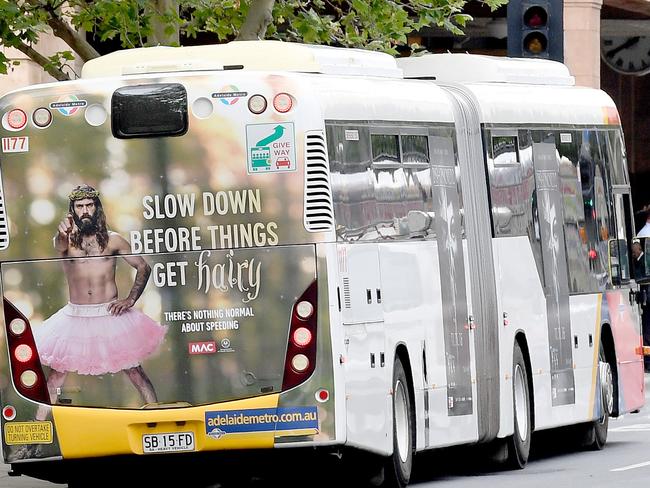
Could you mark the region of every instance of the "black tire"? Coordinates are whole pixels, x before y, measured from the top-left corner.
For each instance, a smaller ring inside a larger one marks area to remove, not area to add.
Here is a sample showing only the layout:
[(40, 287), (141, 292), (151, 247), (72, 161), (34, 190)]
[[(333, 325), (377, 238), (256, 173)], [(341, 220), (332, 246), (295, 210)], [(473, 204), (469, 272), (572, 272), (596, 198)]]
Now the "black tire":
[(599, 350), (599, 364), (598, 368), (599, 380), (601, 391), (601, 417), (585, 426), (582, 442), (582, 446), (587, 449), (594, 450), (602, 450), (606, 444), (608, 432), (608, 424), (610, 416), (613, 410), (614, 394), (614, 373), (610, 363), (607, 360), (603, 344), (601, 339)]
[(410, 396), (410, 387), (407, 376), (400, 359), (396, 358), (393, 376), (393, 454), (386, 459), (384, 466), (384, 487), (403, 488), (407, 486), (411, 476), (415, 451), (415, 424), (413, 407)]
[(512, 469), (523, 469), (527, 463), (530, 451), (532, 431), (531, 406), (531, 398), (527, 367), (519, 344), (515, 343), (513, 354), (513, 371), (512, 375), (513, 389), (514, 434), (507, 439), (507, 454), (506, 465)]

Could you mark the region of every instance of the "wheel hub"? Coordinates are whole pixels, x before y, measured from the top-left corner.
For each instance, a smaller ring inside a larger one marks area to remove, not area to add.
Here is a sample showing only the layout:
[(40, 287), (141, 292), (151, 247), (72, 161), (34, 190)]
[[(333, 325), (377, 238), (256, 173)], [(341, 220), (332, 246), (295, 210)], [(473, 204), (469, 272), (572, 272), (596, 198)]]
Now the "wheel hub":
[(524, 373), (519, 364), (515, 364), (514, 381), (514, 389), (515, 411), (516, 422), (520, 437), (522, 441), (526, 441), (528, 432), (527, 402), (525, 384)]
[(614, 387), (613, 382), (613, 377), (611, 367), (609, 363), (604, 361), (599, 361), (599, 369), (601, 388), (602, 401), (605, 412), (603, 412), (603, 417), (605, 413), (611, 415), (613, 411), (613, 404), (614, 400), (613, 395), (613, 391)]
[(409, 432), (408, 428), (409, 424), (408, 417), (408, 408), (405, 388), (402, 382), (398, 381), (396, 385), (394, 396), (395, 420), (395, 427), (396, 443), (399, 456), (402, 462), (406, 462), (408, 458)]

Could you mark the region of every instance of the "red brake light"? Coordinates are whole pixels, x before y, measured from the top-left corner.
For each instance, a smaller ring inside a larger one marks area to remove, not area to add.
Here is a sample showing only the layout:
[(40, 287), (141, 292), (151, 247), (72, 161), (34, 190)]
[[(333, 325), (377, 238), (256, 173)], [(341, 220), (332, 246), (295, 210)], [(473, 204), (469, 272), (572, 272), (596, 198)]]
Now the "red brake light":
[(16, 360), (22, 363), (26, 363), (32, 359), (33, 355), (33, 350), (29, 345), (25, 344), (19, 344), (14, 350), (14, 356)]
[(8, 113), (7, 118), (7, 122), (10, 128), (15, 130), (19, 130), (25, 127), (27, 120), (27, 115), (23, 110), (19, 109), (13, 109)]
[(311, 341), (312, 337), (310, 330), (305, 327), (298, 327), (294, 332), (292, 337), (295, 344), (300, 347), (304, 347), (308, 345)]
[(287, 390), (305, 381), (314, 372), (316, 361), (316, 342), (317, 314), (313, 312), (317, 311), (317, 282), (313, 281), (310, 285), (294, 304), (291, 315), (291, 324), (287, 349), (282, 389)]
[(7, 299), (3, 299), (6, 333), (9, 348), (11, 352), (10, 358), (13, 383), (18, 392), (29, 399), (39, 402), (49, 404), (50, 400), (45, 378), (37, 351), (32, 331), (28, 319), (11, 303)]
[(289, 94), (285, 93), (279, 93), (274, 97), (273, 101), (273, 105), (276, 111), (281, 113), (285, 113), (291, 110), (293, 103), (293, 99)]

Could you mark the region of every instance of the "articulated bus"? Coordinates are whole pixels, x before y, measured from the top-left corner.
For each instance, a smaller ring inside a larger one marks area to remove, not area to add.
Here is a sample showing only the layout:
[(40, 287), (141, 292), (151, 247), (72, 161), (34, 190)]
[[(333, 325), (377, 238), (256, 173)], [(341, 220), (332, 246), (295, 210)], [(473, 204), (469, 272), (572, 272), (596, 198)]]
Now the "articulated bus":
[(643, 356), (635, 282), (629, 259), (634, 228), (625, 149), (618, 113), (612, 100), (601, 91), (577, 87), (565, 66), (551, 61), (448, 54), (396, 59), (383, 53), (267, 41), (181, 48), (157, 47), (116, 52), (87, 63), (79, 80), (26, 87), (0, 98), (1, 130), (0, 254), (4, 347), (0, 374), (3, 454), (13, 473), (84, 485), (83, 465), (122, 458), (171, 465), (193, 458), (192, 473), (200, 472), (201, 460), (254, 453), (258, 458), (320, 452), (355, 460), (355, 470), (389, 486), (406, 487), (418, 452), (455, 445), (484, 444), (510, 468), (527, 464), (533, 431), (560, 428), (594, 450), (605, 446), (609, 418), (640, 410), (644, 403)]

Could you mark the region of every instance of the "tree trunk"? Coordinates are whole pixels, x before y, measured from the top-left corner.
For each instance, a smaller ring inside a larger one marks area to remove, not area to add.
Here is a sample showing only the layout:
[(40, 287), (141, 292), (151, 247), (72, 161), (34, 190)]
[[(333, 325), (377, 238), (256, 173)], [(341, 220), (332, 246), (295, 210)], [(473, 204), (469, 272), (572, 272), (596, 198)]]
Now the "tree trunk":
[[(55, 36), (63, 40), (84, 62), (94, 58), (99, 57), (99, 54), (86, 39), (85, 33), (79, 32), (72, 27), (70, 19), (75, 9), (66, 7), (62, 9), (62, 16), (60, 16), (51, 5), (44, 8), (49, 12), (50, 17), (47, 21)], [(27, 0), (28, 3), (36, 7), (41, 7), (40, 3), (36, 0)], [(40, 64), (39, 60), (33, 60)]]
[(236, 40), (253, 40), (264, 39), (268, 25), (272, 22), (272, 12), (275, 0), (251, 0), (249, 8), (248, 14)]
[(48, 22), (55, 36), (60, 38), (65, 41), (84, 62), (96, 58), (100, 56), (98, 52), (86, 40), (85, 35), (74, 30), (66, 21), (59, 18), (52, 17)]
[(20, 44), (13, 46), (27, 56), (33, 61), (40, 65), (46, 72), (59, 81), (65, 81), (71, 79), (68, 75), (62, 71), (54, 67), (47, 58), (35, 50), (30, 46), (24, 43), (20, 43)]
[[(153, 31), (151, 36), (147, 40), (147, 46), (154, 46), (160, 45), (169, 46), (176, 46), (180, 45), (179, 30), (176, 26), (171, 32), (167, 33), (165, 31), (169, 26), (154, 15), (152, 22)], [(155, 13), (159, 14), (172, 13), (178, 17), (179, 12), (179, 0), (155, 0)]]

